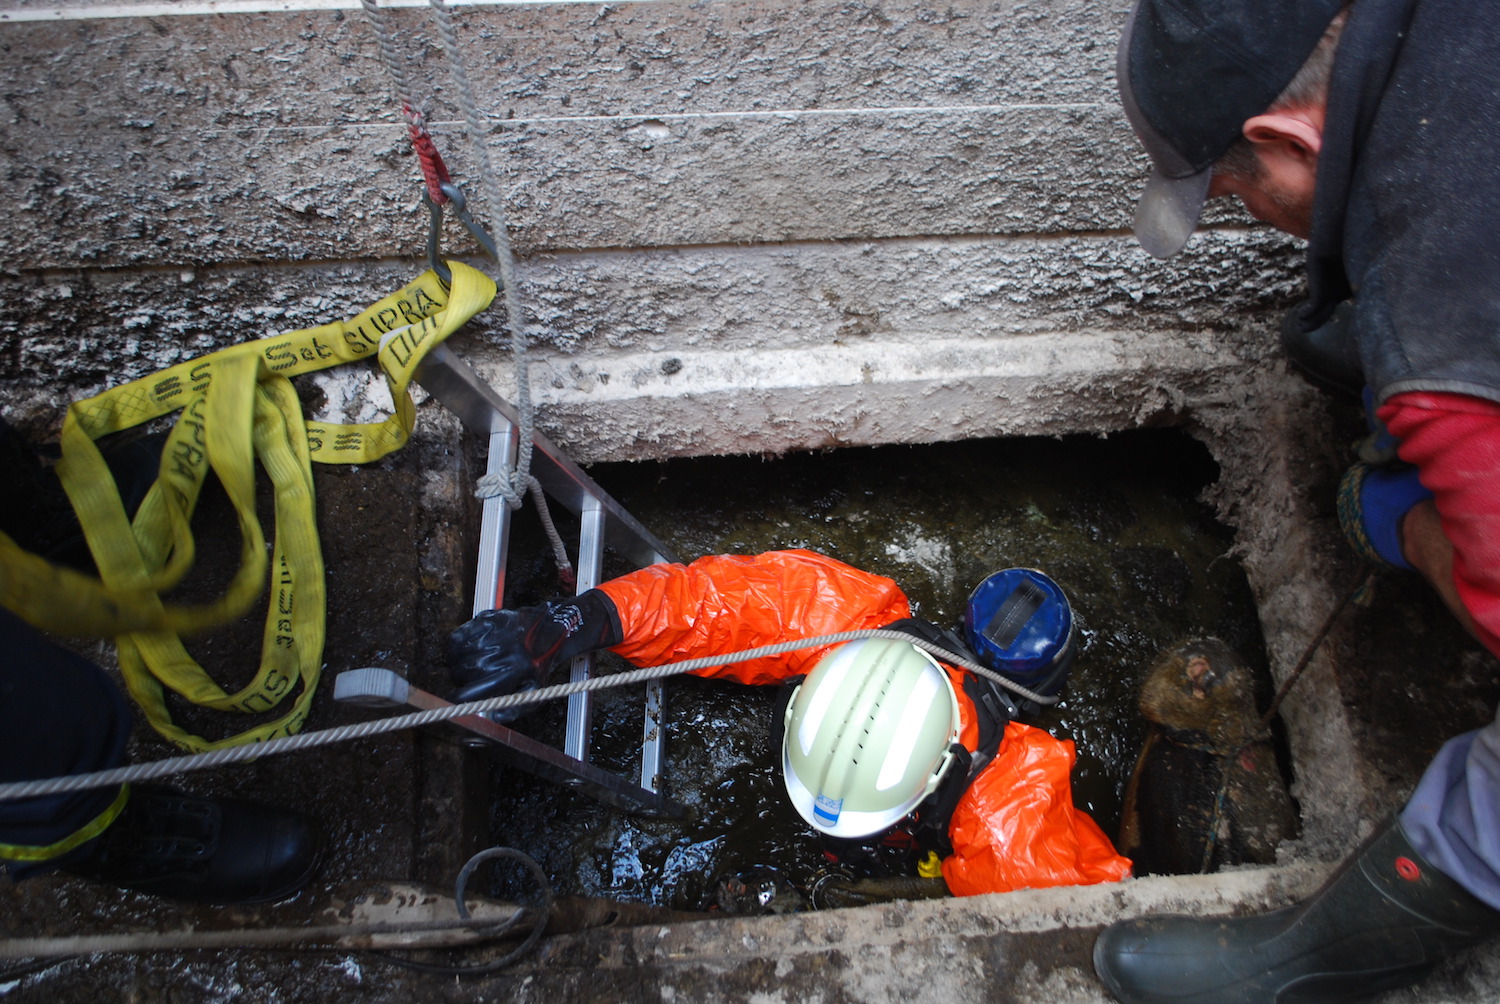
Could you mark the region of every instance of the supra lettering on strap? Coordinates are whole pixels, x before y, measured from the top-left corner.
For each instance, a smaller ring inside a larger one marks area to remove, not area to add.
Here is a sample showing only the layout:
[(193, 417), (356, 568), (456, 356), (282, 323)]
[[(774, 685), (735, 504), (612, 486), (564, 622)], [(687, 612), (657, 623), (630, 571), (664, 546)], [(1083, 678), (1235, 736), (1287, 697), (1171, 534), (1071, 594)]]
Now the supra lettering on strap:
[[(313, 505), (311, 462), (357, 464), (379, 459), (408, 442), (416, 418), (408, 387), (423, 356), (493, 300), (497, 287), (483, 272), (451, 261), (452, 285), (430, 272), (348, 320), (234, 346), (114, 388), (68, 408), (57, 470), (94, 557), (99, 579), (52, 565), (0, 534), (0, 603), (38, 627), (66, 634), (115, 637), (126, 687), (158, 731), (183, 747), (199, 751), (292, 734), (307, 716), (321, 665), (325, 609), (323, 568)], [(237, 514), (241, 531), (240, 566), (221, 597), (200, 605), (166, 604), (161, 596), (179, 583), (193, 563), (192, 515), (209, 470), (215, 472)], [(290, 377), (364, 359), (377, 360), (391, 393), (395, 412), (381, 422), (348, 425), (306, 421)], [(272, 575), (260, 666), (252, 681), (234, 694), (224, 692), (188, 654), (179, 636), (229, 621), (245, 612), (263, 591), (268, 573)], [(130, 519), (95, 440), (175, 412), (180, 412), (166, 442), (157, 480)], [(172, 723), (163, 687), (199, 705), (241, 713), (267, 713), (295, 693), (290, 709), (280, 718), (217, 741), (193, 735)], [(255, 505), (255, 463), (265, 468), (272, 483), (276, 532), (269, 560)]]

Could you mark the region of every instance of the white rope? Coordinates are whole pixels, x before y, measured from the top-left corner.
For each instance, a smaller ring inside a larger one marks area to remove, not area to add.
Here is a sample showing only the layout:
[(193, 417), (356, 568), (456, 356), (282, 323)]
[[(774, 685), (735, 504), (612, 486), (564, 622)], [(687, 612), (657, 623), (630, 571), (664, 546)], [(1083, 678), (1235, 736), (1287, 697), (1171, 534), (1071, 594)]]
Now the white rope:
[(637, 684), (725, 664), (743, 662), (796, 650), (869, 638), (905, 641), (926, 651), (939, 660), (962, 667), (995, 682), (1023, 698), (1045, 706), (1057, 703), (1058, 698), (1040, 696), (974, 661), (904, 632), (885, 629), (864, 629), (793, 640), (724, 655), (716, 655), (551, 686), (531, 691), (284, 737), (158, 761), (78, 775), (0, 784), (0, 802), (111, 786), (175, 775), (297, 750), (309, 749), (409, 729), (456, 718), (541, 702), (581, 693)]
[(444, 0), (430, 0), (477, 162), (483, 198), (489, 209), (490, 229), (496, 240), (496, 257), (512, 340), (512, 352), (517, 387), (518, 433), (518, 456), (513, 476), (504, 480), (487, 474), (478, 480), (475, 495), (481, 499), (501, 495), (512, 510), (520, 509), (525, 491), (531, 492), (560, 570), (574, 574), (564, 544), (552, 521), (540, 482), (530, 473), (534, 439), (534, 411), (529, 376), (528, 340), (515, 277), (515, 264), (504, 200), (490, 159), (485, 127), (473, 94), (451, 14)]
[(410, 109), (405, 113), (421, 117), (421, 112), (411, 100), (406, 75), (385, 17), (385, 12), (380, 8), (375, 0), (361, 0), (368, 19), (374, 28), (383, 62), (390, 77), (399, 103), (403, 109)]
[[(515, 263), (502, 196), (485, 141), (485, 131), (459, 46), (452, 16), (443, 0), (430, 0), (477, 164), (483, 200), (489, 208), (489, 232), (495, 240), (495, 256), (511, 339), (517, 389), (518, 449), (514, 470), (506, 457), (503, 471), (478, 478), (475, 495), (479, 498), (503, 497), (510, 510), (520, 510), (528, 491), (533, 498), (560, 572), (570, 582), (576, 577), (570, 558), (552, 519), (541, 483), (531, 474), (535, 418), (529, 375), (528, 341), (515, 273)], [(411, 98), (405, 72), (383, 9), (373, 0), (360, 0), (376, 35), (380, 51), (406, 118), (425, 130), (425, 118)]]

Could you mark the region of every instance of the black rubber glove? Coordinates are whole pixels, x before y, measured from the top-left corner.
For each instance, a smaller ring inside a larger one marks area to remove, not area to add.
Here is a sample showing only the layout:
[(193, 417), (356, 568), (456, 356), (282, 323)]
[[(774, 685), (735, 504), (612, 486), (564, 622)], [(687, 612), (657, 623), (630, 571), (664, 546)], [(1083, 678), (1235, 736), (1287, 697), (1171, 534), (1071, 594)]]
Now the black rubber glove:
[[(486, 611), (462, 625), (448, 637), (448, 663), (451, 678), (458, 688), (449, 699), (457, 704), (535, 689), (544, 684), (554, 668), (584, 653), (618, 644), (624, 639), (617, 610), (606, 594), (596, 588), (572, 598), (552, 600), (537, 606)], [(511, 722), (529, 710), (528, 706), (489, 712), (488, 717), (497, 722)]]

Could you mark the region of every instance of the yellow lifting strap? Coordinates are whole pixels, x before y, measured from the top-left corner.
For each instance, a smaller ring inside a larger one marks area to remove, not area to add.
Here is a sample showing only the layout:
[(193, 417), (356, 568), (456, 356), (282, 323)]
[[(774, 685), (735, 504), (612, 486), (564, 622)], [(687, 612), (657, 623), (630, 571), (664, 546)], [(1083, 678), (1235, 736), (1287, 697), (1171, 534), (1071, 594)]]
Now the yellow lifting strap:
[[(492, 302), (497, 288), (488, 275), (451, 261), (451, 287), (431, 271), (350, 319), (223, 349), (75, 403), (66, 414), (57, 472), (95, 558), (99, 579), (53, 565), (0, 534), (0, 603), (39, 628), (64, 634), (114, 637), (126, 686), (158, 732), (187, 749), (201, 751), (293, 734), (305, 720), (321, 668), (325, 629), (324, 577), (315, 517), (311, 462), (355, 464), (377, 460), (407, 443), (416, 419), (408, 387), (423, 356)], [(255, 512), (255, 461), (264, 466), (274, 490), (275, 525), (272, 582), (258, 673), (241, 691), (226, 694), (188, 654), (179, 636), (221, 624), (244, 613), (264, 589), (268, 566), (264, 535)], [(222, 597), (202, 605), (166, 604), (161, 597), (179, 583), (194, 561), (194, 544), (189, 524), (208, 470), (213, 469), (236, 511), (241, 537), (240, 566)], [(306, 421), (289, 377), (373, 357), (384, 373), (396, 409), (385, 421), (369, 424), (334, 424)], [(181, 412), (167, 439), (157, 479), (131, 521), (95, 440), (174, 412)], [(191, 734), (172, 723), (162, 685), (194, 703), (221, 710), (260, 714), (273, 709), (302, 684), (290, 710), (277, 719), (217, 741)]]

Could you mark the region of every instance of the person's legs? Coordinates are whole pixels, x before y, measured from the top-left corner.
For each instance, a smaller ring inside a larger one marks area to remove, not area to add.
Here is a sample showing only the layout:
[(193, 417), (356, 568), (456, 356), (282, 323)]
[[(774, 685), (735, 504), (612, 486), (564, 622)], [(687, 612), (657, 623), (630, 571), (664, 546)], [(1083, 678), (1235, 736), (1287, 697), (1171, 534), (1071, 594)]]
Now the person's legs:
[[(49, 642), (9, 611), (0, 607), (0, 781), (11, 782), (98, 771), (122, 765), (132, 717), (122, 695), (99, 667)], [(0, 857), (14, 877), (75, 862), (90, 852), (89, 844), (118, 816), (124, 802), (122, 789), (118, 787), (0, 802)]]
[[(170, 898), (213, 903), (249, 903), (280, 899), (295, 893), (311, 878), (316, 860), (316, 839), (304, 815), (264, 804), (201, 797), (158, 786), (132, 785), (0, 802), (0, 860), (15, 880), (56, 868), (120, 887)], [(24, 781), (98, 771), (122, 765), (132, 717), (120, 691), (99, 667), (51, 642), (7, 610), (0, 608), (0, 781)]]
[[(57, 868), (124, 888), (171, 898), (214, 903), (246, 903), (281, 899), (297, 891), (311, 878), (316, 860), (316, 839), (303, 814), (258, 803), (201, 797), (155, 786), (129, 785), (0, 802), (0, 868), (15, 879)], [(22, 781), (93, 772), (122, 765), (133, 717), (119, 688), (98, 666), (56, 645), (10, 611), (0, 608), (0, 781)], [(19, 546), (59, 564), (91, 572), (92, 560), (72, 508), (51, 471), (40, 463), (35, 452), (0, 417), (0, 530)], [(161, 449), (160, 435), (130, 438), (111, 444), (105, 455), (128, 512), (133, 512), (155, 480)]]

